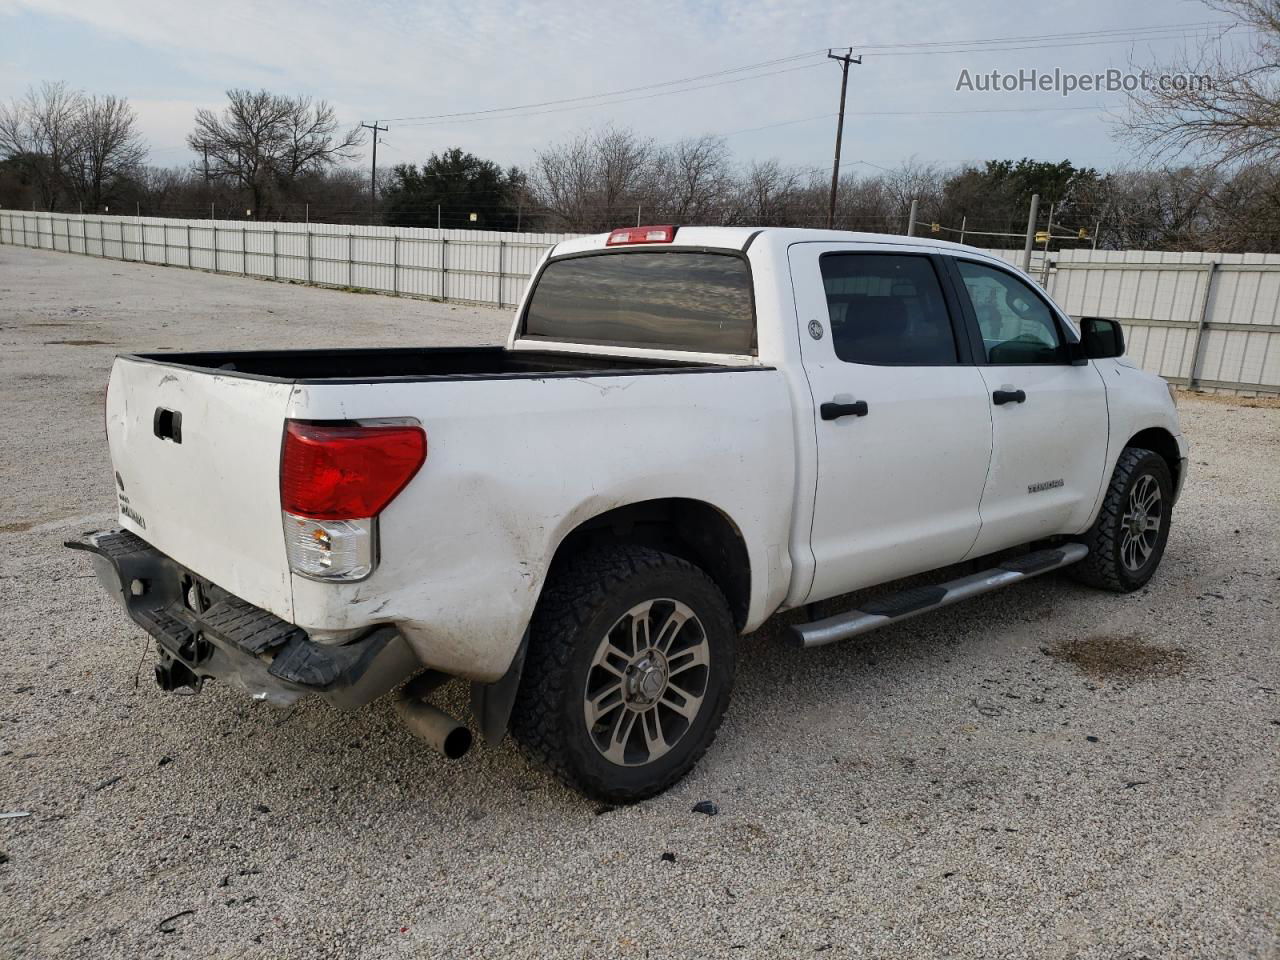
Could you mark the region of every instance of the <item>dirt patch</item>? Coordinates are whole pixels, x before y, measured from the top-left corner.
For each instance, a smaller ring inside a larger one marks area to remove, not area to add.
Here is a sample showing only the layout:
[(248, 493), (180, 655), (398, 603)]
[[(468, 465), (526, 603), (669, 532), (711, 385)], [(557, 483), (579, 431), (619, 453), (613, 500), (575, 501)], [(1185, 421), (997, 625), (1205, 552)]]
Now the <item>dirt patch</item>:
[(4, 524), (0, 524), (0, 533), (19, 533), (28, 531), (38, 524), (35, 520), (28, 522), (17, 522)]
[(105, 345), (111, 342), (93, 339), (67, 339), (69, 340), (50, 341), (46, 341), (44, 345), (71, 345), (76, 346)]
[(1243, 396), (1220, 394), (1211, 394), (1195, 392), (1192, 395), (1199, 399), (1218, 405), (1241, 408), (1280, 409), (1280, 395), (1259, 394), (1254, 396)]
[(1132, 681), (1173, 676), (1182, 672), (1188, 659), (1186, 652), (1179, 648), (1167, 648), (1156, 646), (1137, 634), (1124, 635), (1101, 635), (1063, 641), (1043, 650), (1046, 655), (1075, 667), (1088, 676), (1099, 679)]

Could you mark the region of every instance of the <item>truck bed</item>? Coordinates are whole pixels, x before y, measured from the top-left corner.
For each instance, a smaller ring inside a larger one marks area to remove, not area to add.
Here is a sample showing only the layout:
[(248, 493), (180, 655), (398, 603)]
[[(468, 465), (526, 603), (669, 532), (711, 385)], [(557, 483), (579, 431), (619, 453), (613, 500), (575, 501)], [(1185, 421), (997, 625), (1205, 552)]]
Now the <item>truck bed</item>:
[(137, 355), (134, 359), (196, 370), (235, 374), (250, 378), (291, 382), (369, 382), (373, 381), (566, 376), (634, 374), (702, 370), (715, 365), (577, 354), (565, 352), (514, 351), (501, 347), (464, 347), (432, 348), (382, 348), (217, 352), (161, 353)]

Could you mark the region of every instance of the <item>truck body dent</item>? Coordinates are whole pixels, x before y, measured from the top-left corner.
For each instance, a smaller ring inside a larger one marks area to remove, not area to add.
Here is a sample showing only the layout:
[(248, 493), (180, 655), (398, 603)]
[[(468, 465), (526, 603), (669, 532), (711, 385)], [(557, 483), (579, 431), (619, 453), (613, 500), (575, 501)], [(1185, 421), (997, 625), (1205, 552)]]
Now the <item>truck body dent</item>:
[(753, 629), (781, 604), (790, 584), (789, 515), (776, 506), (793, 500), (795, 480), (791, 406), (787, 385), (778, 370), (750, 365), (680, 375), (678, 392), (664, 376), (536, 378), (484, 382), (321, 384), (294, 387), (285, 416), (313, 420), (415, 416), (427, 430), (429, 451), (423, 469), (379, 518), (381, 561), (369, 579), (353, 584), (320, 583), (297, 576), (292, 577), (293, 621), (308, 631), (354, 631), (379, 623), (395, 623), (427, 666), (484, 683), (502, 677), (514, 657), (559, 546), (578, 526), (620, 506), (669, 498), (708, 503), (735, 524), (747, 548), (752, 579), (746, 629)]

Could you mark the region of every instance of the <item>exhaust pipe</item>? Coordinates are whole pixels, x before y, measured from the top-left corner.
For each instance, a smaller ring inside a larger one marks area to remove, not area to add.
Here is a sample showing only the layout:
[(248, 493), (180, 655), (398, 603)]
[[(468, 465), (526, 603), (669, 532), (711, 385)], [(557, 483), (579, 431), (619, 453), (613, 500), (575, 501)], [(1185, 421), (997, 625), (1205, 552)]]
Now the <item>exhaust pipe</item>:
[(467, 727), (433, 705), (411, 697), (403, 697), (396, 700), (394, 707), (401, 720), (412, 734), (450, 760), (459, 759), (467, 753), (472, 743), (472, 733)]

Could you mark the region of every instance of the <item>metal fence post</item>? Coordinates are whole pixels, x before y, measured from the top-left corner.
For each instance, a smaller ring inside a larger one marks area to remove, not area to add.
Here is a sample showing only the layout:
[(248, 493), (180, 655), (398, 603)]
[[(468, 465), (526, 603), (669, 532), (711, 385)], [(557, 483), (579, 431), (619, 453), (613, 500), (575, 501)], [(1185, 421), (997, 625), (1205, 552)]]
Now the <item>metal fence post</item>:
[(240, 228), (241, 236), (242, 276), (247, 275), (247, 238), (249, 234), (248, 226)]
[(219, 271), (218, 242), (218, 230), (216, 225), (216, 221), (211, 221), (213, 233), (212, 247), (213, 259), (213, 269), (215, 273)]
[(398, 284), (398, 274), (399, 258), (398, 254), (400, 238), (398, 234), (393, 236), (393, 276), (392, 291), (394, 295), (399, 295)]
[(161, 224), (162, 234), (162, 253), (164, 265), (169, 265), (169, 254), (167, 233), (168, 229), (168, 224)]
[(440, 241), (441, 245), (440, 268), (441, 273), (440, 282), (440, 295), (442, 300), (447, 300), (447, 238), (441, 237)]
[(1203, 361), (1202, 342), (1205, 329), (1211, 310), (1211, 303), (1215, 281), (1218, 275), (1219, 262), (1215, 260), (1209, 263), (1209, 267), (1204, 298), (1201, 307), (1193, 343), (1192, 363), (1188, 378), (1188, 389), (1194, 389), (1199, 376)]
[(190, 223), (185, 223), (186, 263), (187, 268), (192, 268), (192, 262), (191, 229)]
[(496, 300), (499, 308), (503, 307), (504, 283), (505, 277), (504, 272), (505, 252), (506, 242), (499, 239), (498, 244), (498, 272)]
[(310, 229), (310, 225), (308, 220), (306, 232), (306, 255), (305, 259), (306, 267), (306, 283), (312, 284), (312, 233)]
[(347, 286), (354, 287), (353, 276), (354, 261), (353, 256), (353, 235), (349, 232), (347, 235), (348, 242), (347, 247), (347, 264), (348, 262)]
[(277, 246), (278, 228), (273, 227), (271, 235), (272, 235), (272, 276), (273, 280), (278, 280), (278, 259)]

